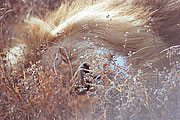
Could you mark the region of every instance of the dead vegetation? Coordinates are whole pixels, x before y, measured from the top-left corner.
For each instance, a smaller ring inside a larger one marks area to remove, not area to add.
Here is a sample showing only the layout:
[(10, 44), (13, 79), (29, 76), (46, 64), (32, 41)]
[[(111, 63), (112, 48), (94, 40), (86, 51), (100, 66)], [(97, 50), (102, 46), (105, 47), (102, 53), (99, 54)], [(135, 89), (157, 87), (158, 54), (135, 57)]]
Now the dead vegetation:
[[(171, 69), (164, 68), (162, 71), (151, 67), (151, 64), (146, 64), (149, 68), (150, 72), (147, 73), (140, 70), (135, 71), (131, 65), (125, 67), (115, 63), (117, 58), (111, 58), (110, 62), (108, 61), (109, 57), (105, 55), (104, 58), (100, 58), (93, 62), (84, 77), (85, 83), (81, 84), (81, 80), (76, 76), (80, 72), (79, 69), (71, 79), (57, 70), (44, 68), (37, 62), (31, 65), (28, 69), (24, 68), (21, 72), (15, 71), (11, 67), (6, 64), (7, 63), (5, 59), (6, 55), (2, 49), (10, 46), (16, 34), (13, 30), (14, 25), (20, 23), (30, 15), (34, 15), (40, 17), (48, 11), (54, 9), (59, 5), (61, 1), (55, 0), (53, 2), (50, 0), (31, 0), (33, 1), (2, 0), (0, 3), (0, 52), (1, 50), (0, 59), (0, 120), (14, 120), (18, 119), (37, 120), (48, 120), (52, 119), (57, 120), (130, 120), (178, 120), (180, 116), (180, 63), (177, 61), (170, 63), (172, 67)], [(168, 48), (164, 51), (166, 54), (168, 59), (174, 59), (174, 56), (179, 57), (180, 53), (180, 46), (173, 46), (175, 47)], [(62, 63), (61, 67), (65, 67), (67, 65)]]

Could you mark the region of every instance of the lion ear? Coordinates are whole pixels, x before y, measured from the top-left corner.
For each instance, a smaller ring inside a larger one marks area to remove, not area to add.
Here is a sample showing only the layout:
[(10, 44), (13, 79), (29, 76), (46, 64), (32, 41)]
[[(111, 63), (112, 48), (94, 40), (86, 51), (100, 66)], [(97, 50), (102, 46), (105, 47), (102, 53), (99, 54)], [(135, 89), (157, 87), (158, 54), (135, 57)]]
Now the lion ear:
[(38, 18), (31, 17), (26, 23), (27, 23), (24, 28), (25, 30), (25, 34), (27, 38), (25, 42), (32, 44), (34, 43), (36, 44), (40, 44), (46, 40), (51, 40), (49, 39), (53, 37), (50, 31), (51, 31), (52, 28), (51, 27), (49, 24)]
[(24, 26), (19, 28), (21, 28), (20, 30), (17, 26), (15, 30), (19, 33), (20, 33), (18, 37), (19, 37), (18, 40), (19, 38), (18, 42), (26, 45), (27, 52), (32, 50), (35, 51), (39, 49), (40, 49), (41, 45), (41, 44), (45, 42), (46, 43), (52, 42), (56, 37), (51, 34), (51, 30), (54, 29), (49, 24), (42, 20), (38, 18), (30, 17), (29, 19), (25, 21), (26, 22), (21, 25)]

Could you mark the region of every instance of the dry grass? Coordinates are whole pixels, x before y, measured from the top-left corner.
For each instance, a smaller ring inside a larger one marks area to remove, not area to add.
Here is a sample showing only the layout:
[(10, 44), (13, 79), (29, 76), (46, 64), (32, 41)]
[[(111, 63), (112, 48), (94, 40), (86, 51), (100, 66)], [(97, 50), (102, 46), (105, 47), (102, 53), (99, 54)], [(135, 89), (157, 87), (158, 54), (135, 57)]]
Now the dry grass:
[[(180, 116), (180, 63), (177, 61), (170, 63), (173, 68), (169, 69), (165, 68), (161, 71), (155, 68), (151, 68), (151, 64), (146, 64), (149, 68), (148, 72), (143, 72), (143, 70), (134, 70), (131, 65), (125, 67), (125, 66), (120, 65), (115, 62), (117, 58), (111, 58), (109, 62), (109, 56), (105, 54), (104, 58), (100, 57), (91, 63), (89, 63), (91, 66), (88, 73), (83, 76), (85, 83), (81, 85), (81, 79), (76, 75), (80, 72), (79, 69), (71, 79), (60, 72), (61, 71), (44, 68), (37, 62), (31, 65), (28, 69), (24, 68), (23, 64), (20, 66), (24, 69), (20, 72), (14, 71), (12, 67), (7, 65), (5, 59), (6, 55), (2, 50), (8, 46), (11, 46), (12, 41), (14, 40), (15, 34), (12, 29), (15, 24), (21, 23), (24, 18), (28, 17), (26, 15), (35, 15), (41, 17), (48, 11), (53, 9), (60, 4), (61, 1), (56, 0), (53, 2), (46, 0), (40, 0), (35, 2), (31, 1), (19, 2), (15, 0), (10, 1), (2, 0), (0, 3), (0, 47), (0, 106), (0, 120), (17, 120), (15, 119), (39, 120), (86, 120), (178, 120)], [(179, 46), (175, 46), (164, 51), (167, 55), (167, 59), (173, 59), (172, 55), (180, 57), (180, 50)], [(61, 67), (65, 67), (66, 65), (62, 63)], [(90, 87), (89, 91), (86, 87)]]

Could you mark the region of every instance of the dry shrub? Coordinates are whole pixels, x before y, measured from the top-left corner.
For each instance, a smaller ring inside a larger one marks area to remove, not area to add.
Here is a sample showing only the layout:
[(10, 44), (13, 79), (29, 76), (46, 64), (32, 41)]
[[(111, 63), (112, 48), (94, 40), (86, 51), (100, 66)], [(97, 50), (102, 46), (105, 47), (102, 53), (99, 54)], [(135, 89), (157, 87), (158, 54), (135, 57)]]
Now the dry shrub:
[[(81, 80), (78, 76), (74, 76), (71, 80), (60, 72), (57, 69), (55, 73), (53, 69), (46, 69), (39, 65), (39, 62), (32, 64), (30, 68), (24, 70), (20, 73), (7, 68), (6, 62), (3, 59), (6, 55), (1, 53), (1, 81), (0, 86), (1, 95), (0, 99), (1, 103), (0, 107), (1, 115), (1, 119), (42, 119), (46, 120), (51, 119), (60, 119), (91, 120), (124, 120), (133, 119), (142, 120), (147, 119), (166, 120), (170, 119), (175, 120), (179, 118), (179, 101), (180, 97), (179, 93), (180, 79), (180, 65), (178, 61), (171, 63), (172, 69), (165, 68), (161, 71), (154, 69), (149, 65), (150, 72), (144, 72), (141, 70), (136, 71), (130, 66), (124, 66), (120, 65), (116, 62), (117, 58), (113, 57), (109, 62), (109, 57), (100, 57), (94, 61), (88, 71), (90, 71), (83, 76), (85, 83), (81, 85)], [(167, 56), (170, 60), (170, 54), (174, 54), (179, 55), (180, 49), (177, 45), (177, 47), (173, 47), (166, 50)], [(87, 86), (91, 86), (87, 92)], [(67, 65), (63, 65), (60, 67), (64, 67)]]

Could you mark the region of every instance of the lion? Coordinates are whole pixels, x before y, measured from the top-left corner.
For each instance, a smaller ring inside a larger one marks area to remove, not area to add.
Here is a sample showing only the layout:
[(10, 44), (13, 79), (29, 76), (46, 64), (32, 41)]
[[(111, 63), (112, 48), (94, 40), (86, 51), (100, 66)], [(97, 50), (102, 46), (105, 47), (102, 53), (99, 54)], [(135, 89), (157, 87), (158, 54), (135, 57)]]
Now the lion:
[[(23, 23), (16, 25), (15, 29), (16, 33), (16, 40), (11, 48), (8, 48), (6, 57), (8, 66), (13, 66), (13, 69), (20, 71), (26, 69), (35, 64), (37, 64), (44, 69), (52, 69), (55, 74), (61, 74), (67, 77), (70, 81), (77, 77), (80, 81), (80, 84), (85, 87), (87, 92), (90, 89), (92, 81), (86, 78), (88, 73), (98, 82), (102, 82), (104, 78), (113, 79), (111, 78), (121, 79), (116, 76), (119, 72), (125, 76), (130, 75), (129, 67), (131, 67), (130, 71), (140, 72), (141, 71), (148, 74), (152, 73), (156, 70), (171, 69), (174, 63), (178, 62), (180, 58), (178, 54), (174, 54), (174, 48), (179, 48), (180, 42), (179, 37), (180, 39), (180, 0), (152, 0), (154, 1), (146, 0), (72, 0), (74, 1), (62, 3), (58, 9), (47, 14), (47, 16), (39, 17), (31, 16), (26, 18)], [(84, 94), (84, 90), (81, 92), (78, 86), (76, 89), (80, 94)], [(167, 52), (169, 56), (167, 58)]]

